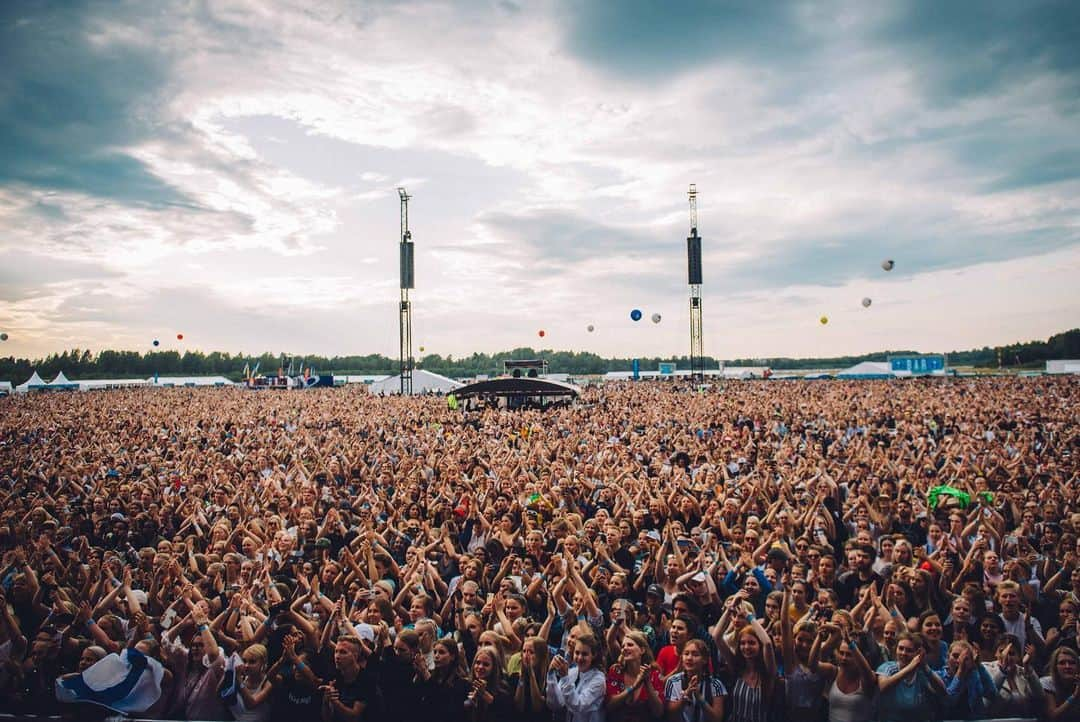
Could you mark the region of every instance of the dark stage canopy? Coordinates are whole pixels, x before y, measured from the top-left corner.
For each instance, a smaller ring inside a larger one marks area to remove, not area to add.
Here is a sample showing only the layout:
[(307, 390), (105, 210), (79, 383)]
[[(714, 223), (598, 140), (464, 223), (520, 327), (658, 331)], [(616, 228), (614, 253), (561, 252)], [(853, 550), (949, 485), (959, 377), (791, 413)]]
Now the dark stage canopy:
[(452, 392), (458, 399), (466, 399), (472, 397), (575, 397), (581, 392), (578, 388), (570, 384), (539, 378), (526, 378), (501, 377), (494, 379), (476, 382), (459, 388)]

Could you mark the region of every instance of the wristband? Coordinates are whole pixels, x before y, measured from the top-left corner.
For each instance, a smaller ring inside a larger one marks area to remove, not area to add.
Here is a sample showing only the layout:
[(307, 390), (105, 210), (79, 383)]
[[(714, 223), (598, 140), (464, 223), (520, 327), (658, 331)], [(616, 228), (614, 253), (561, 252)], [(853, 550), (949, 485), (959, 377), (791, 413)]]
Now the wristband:
[(305, 667), (305, 666), (304, 662), (300, 661), (296, 663), (295, 667), (296, 671), (302, 671)]
[(746, 617), (748, 623), (752, 623), (755, 619), (755, 615), (753, 613), (749, 613)]
[(853, 651), (857, 650), (857, 646), (854, 641), (850, 641), (849, 644), (849, 649)]
[(198, 628), (199, 633), (207, 631), (209, 627), (207, 624), (199, 624), (197, 630)]
[(87, 630), (88, 630), (96, 624), (96, 621), (92, 618), (91, 618), (86, 621), (85, 626)]

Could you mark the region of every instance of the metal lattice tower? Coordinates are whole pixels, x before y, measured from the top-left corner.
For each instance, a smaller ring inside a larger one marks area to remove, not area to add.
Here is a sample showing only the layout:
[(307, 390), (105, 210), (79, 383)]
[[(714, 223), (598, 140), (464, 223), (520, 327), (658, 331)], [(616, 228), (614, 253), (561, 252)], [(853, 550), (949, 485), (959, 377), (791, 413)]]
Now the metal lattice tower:
[(402, 395), (412, 395), (414, 358), (412, 352), (412, 312), (408, 291), (414, 287), (414, 246), (408, 226), (408, 202), (411, 198), (403, 187), (398, 187), (400, 201), (400, 242), (399, 247), (400, 269), (399, 342), (399, 361), (400, 391)]
[(701, 239), (698, 234), (697, 197), (696, 184), (690, 184), (688, 193), (690, 214), (690, 234), (687, 239), (689, 296), (690, 310), (690, 369), (692, 378), (702, 382), (704, 378), (702, 296), (702, 270)]

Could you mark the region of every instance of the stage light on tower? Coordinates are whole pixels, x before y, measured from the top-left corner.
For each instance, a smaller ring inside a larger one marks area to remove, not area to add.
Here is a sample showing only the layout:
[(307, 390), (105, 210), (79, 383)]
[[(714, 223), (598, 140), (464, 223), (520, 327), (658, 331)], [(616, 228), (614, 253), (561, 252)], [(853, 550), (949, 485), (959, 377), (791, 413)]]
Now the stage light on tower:
[(400, 241), (399, 248), (400, 270), (399, 340), (399, 365), (400, 391), (402, 395), (412, 395), (412, 373), (414, 365), (411, 340), (411, 304), (408, 291), (414, 287), (415, 280), (414, 267), (414, 246), (408, 224), (408, 202), (411, 198), (404, 187), (398, 187), (400, 203)]
[(691, 376), (701, 382), (704, 378), (702, 299), (702, 252), (701, 239), (698, 234), (697, 201), (696, 184), (690, 184), (688, 194), (690, 210), (690, 234), (687, 238), (689, 296), (690, 308), (690, 366)]

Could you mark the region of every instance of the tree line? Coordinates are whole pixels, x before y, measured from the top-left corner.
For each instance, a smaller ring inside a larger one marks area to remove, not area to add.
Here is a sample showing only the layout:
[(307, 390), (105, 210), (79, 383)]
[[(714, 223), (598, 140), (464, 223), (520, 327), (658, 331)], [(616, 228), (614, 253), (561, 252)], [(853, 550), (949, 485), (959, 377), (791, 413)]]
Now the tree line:
[[(257, 364), (260, 373), (275, 374), (282, 365), (288, 368), (289, 358), (268, 352), (257, 356), (239, 353), (188, 351), (182, 354), (176, 351), (153, 351), (142, 353), (136, 351), (72, 349), (37, 359), (0, 357), (0, 379), (16, 384), (24, 382), (35, 369), (47, 382), (62, 370), (71, 379), (116, 378), (147, 378), (155, 375), (174, 376), (222, 375), (234, 380), (243, 379), (245, 365), (253, 369)], [(537, 358), (547, 359), (550, 372), (582, 376), (633, 370), (633, 358), (606, 358), (594, 353), (521, 347), (493, 354), (477, 353), (459, 358), (426, 353), (417, 358), (417, 367), (451, 377), (471, 377), (480, 374), (501, 374), (503, 360)], [(1038, 368), (1048, 359), (1080, 358), (1080, 328), (1053, 335), (1047, 341), (1034, 341), (947, 353), (950, 366), (997, 367), (999, 363), (1008, 368)], [(842, 368), (864, 361), (884, 361), (891, 355), (919, 353), (912, 351), (885, 351), (871, 354), (822, 358), (792, 358), (782, 357), (725, 359), (727, 366), (768, 366), (774, 369)], [(398, 372), (398, 359), (377, 354), (325, 357), (312, 354), (303, 358), (303, 366), (337, 374), (392, 374)], [(689, 368), (689, 359), (685, 356), (638, 358), (641, 370), (656, 370), (661, 362), (674, 363), (679, 370)], [(706, 356), (705, 368), (716, 369), (720, 360)], [(294, 372), (302, 359), (294, 358)]]

